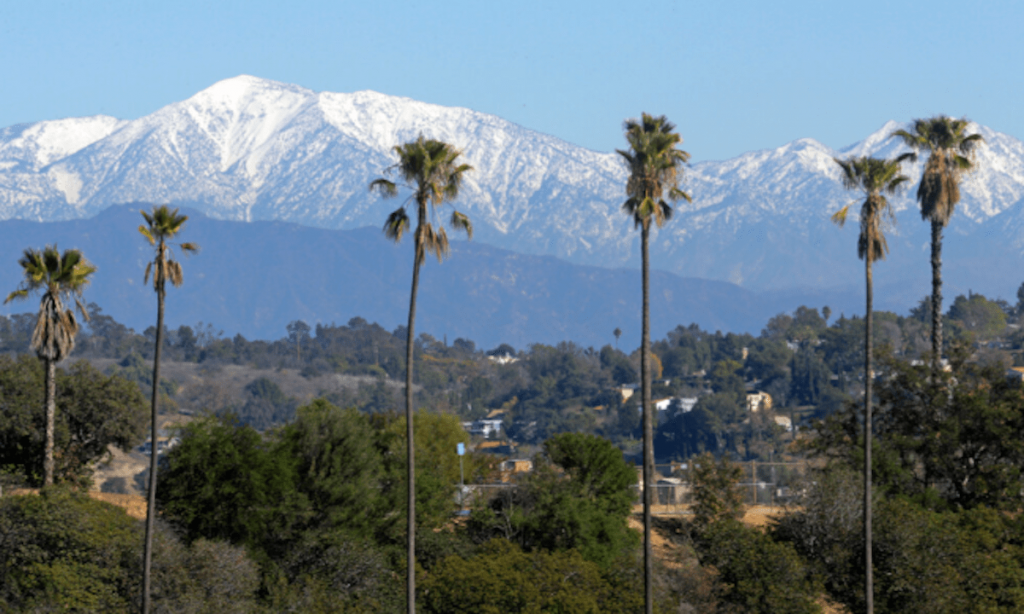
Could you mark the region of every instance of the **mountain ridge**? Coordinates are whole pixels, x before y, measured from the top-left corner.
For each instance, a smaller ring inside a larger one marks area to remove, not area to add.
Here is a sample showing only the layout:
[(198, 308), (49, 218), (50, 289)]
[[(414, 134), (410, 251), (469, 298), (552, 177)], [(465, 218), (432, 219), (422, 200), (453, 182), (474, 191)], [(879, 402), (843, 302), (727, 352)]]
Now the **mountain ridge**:
[[(639, 241), (629, 220), (620, 211), (627, 170), (614, 152), (595, 152), (472, 109), (439, 106), (368, 91), (351, 93), (317, 92), (295, 85), (240, 75), (217, 83), (189, 98), (132, 121), (99, 116), (29, 124), (0, 130), (0, 219), (66, 220), (93, 216), (115, 203), (160, 202), (191, 206), (217, 219), (288, 221), (314, 227), (349, 229), (379, 225), (389, 206), (367, 192), (367, 184), (395, 162), (390, 148), (421, 133), (457, 144), (476, 171), (469, 174), (456, 205), (473, 219), (478, 241), (527, 254), (553, 255), (573, 263), (613, 268), (639, 265)], [(652, 236), (652, 265), (685, 276), (729, 281), (754, 290), (815, 287), (850, 291), (859, 272), (852, 231), (832, 227), (829, 214), (858, 197), (841, 187), (832, 157), (871, 154), (891, 157), (904, 149), (888, 136), (900, 124), (890, 121), (861, 141), (836, 151), (809, 137), (728, 160), (697, 162), (686, 170), (684, 188), (695, 198), (692, 204), (681, 203), (673, 220)], [(1011, 268), (1024, 263), (1024, 142), (982, 126), (974, 126), (988, 141), (978, 154), (978, 171), (965, 177), (962, 202), (947, 233), (969, 253), (984, 252)], [(899, 224), (891, 231), (893, 252), (878, 274), (911, 284), (909, 292), (927, 294), (927, 281), (920, 281), (920, 247), (928, 242), (926, 225), (920, 223), (912, 188), (893, 199)], [(1009, 282), (988, 271), (975, 290), (1006, 296)], [(947, 280), (952, 291), (980, 282), (974, 276), (951, 270)], [(923, 160), (905, 170), (916, 179)]]

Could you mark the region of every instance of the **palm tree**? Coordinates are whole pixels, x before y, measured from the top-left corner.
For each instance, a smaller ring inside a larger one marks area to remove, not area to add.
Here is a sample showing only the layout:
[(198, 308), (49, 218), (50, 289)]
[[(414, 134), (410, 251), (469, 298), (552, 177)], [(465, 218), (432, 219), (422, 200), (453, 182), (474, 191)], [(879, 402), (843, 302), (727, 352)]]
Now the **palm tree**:
[[(153, 206), (152, 212), (140, 211), (147, 224), (139, 226), (138, 230), (155, 248), (155, 259), (147, 265), (144, 276), (144, 283), (148, 283), (151, 274), (157, 298), (158, 306), (151, 395), (151, 437), (149, 482), (143, 577), (143, 614), (150, 612), (150, 589), (152, 546), (155, 520), (157, 469), (159, 367), (164, 325), (165, 284), (169, 279), (176, 288), (183, 283), (181, 264), (171, 258), (171, 246), (169, 242), (183, 227), (189, 216), (179, 214), (177, 209), (170, 209), (167, 205)], [(194, 243), (180, 243), (179, 247), (183, 253), (197, 253), (199, 248)]]
[(980, 134), (965, 134), (970, 122), (966, 118), (956, 119), (942, 115), (926, 119), (915, 119), (911, 130), (896, 130), (889, 136), (898, 138), (916, 152), (929, 152), (917, 194), (923, 220), (931, 221), (932, 311), (932, 372), (937, 374), (940, 367), (943, 344), (942, 335), (941, 255), (942, 241), (942, 230), (949, 222), (960, 199), (959, 183), (963, 173), (972, 170), (975, 151), (984, 140)]
[[(407, 609), (410, 614), (415, 612), (415, 496), (413, 412), (413, 359), (415, 311), (420, 269), (427, 252), (433, 253), (440, 261), (451, 251), (444, 227), (437, 218), (439, 207), (457, 197), (465, 173), (473, 168), (469, 164), (459, 164), (460, 151), (448, 143), (419, 136), (417, 140), (393, 147), (400, 161), (387, 169), (386, 173), (396, 173), (403, 183), (412, 193), (403, 205), (389, 215), (384, 226), (386, 237), (399, 242), (411, 223), (405, 207), (410, 203), (416, 204), (417, 225), (414, 235), (414, 261), (407, 330), (406, 375), (407, 470), (408, 498)], [(387, 178), (378, 178), (370, 183), (370, 191), (376, 191), (386, 198), (396, 196), (399, 186)], [(472, 226), (468, 217), (454, 209), (450, 219), (450, 225), (472, 237)]]
[[(843, 188), (862, 191), (866, 196), (861, 208), (860, 217), (861, 228), (858, 240), (858, 256), (865, 261), (866, 288), (865, 377), (865, 411), (864, 430), (865, 462), (864, 467), (865, 487), (864, 510), (865, 566), (866, 579), (865, 592), (867, 613), (873, 612), (872, 516), (872, 394), (873, 372), (872, 368), (873, 300), (873, 262), (877, 259), (884, 259), (888, 249), (884, 231), (886, 224), (895, 221), (894, 211), (884, 194), (894, 194), (908, 178), (901, 173), (901, 161), (912, 154), (907, 154), (895, 160), (883, 160), (867, 157), (851, 158), (847, 160), (834, 159), (842, 170)], [(833, 215), (831, 219), (841, 226), (845, 223), (849, 209), (848, 204)]]
[(630, 119), (624, 122), (625, 137), (631, 149), (617, 151), (627, 163), (630, 173), (626, 186), (627, 199), (621, 207), (641, 230), (642, 279), (641, 401), (643, 414), (644, 496), (645, 582), (645, 607), (648, 614), (653, 613), (653, 558), (650, 534), (654, 458), (653, 445), (653, 427), (651, 411), (651, 383), (649, 323), (649, 237), (652, 220), (659, 228), (671, 217), (673, 210), (667, 201), (690, 200), (690, 196), (679, 188), (683, 165), (689, 160), (689, 154), (675, 147), (682, 142), (681, 136), (674, 132), (675, 126), (664, 116), (656, 117), (643, 113), (640, 120)]
[(56, 245), (39, 250), (30, 248), (25, 250), (18, 264), (23, 268), (24, 278), (19, 288), (7, 296), (5, 304), (16, 299), (23, 299), (36, 290), (42, 290), (40, 306), (30, 346), (45, 364), (45, 403), (46, 423), (43, 467), (44, 473), (44, 485), (51, 485), (54, 481), (55, 375), (56, 364), (69, 355), (74, 348), (79, 325), (73, 309), (66, 306), (72, 298), (78, 311), (87, 322), (89, 315), (80, 299), (83, 291), (96, 267), (87, 261), (79, 250), (70, 249), (61, 254)]

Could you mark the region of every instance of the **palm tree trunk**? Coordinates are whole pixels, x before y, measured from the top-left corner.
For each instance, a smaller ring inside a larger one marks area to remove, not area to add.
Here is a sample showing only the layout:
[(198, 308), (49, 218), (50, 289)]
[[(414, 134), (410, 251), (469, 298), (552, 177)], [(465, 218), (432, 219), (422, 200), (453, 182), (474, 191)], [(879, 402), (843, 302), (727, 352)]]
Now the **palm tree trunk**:
[(867, 614), (873, 614), (873, 573), (872, 550), (873, 546), (872, 529), (872, 393), (873, 374), (872, 370), (873, 300), (873, 277), (870, 250), (866, 258), (866, 303), (865, 364), (865, 412), (864, 435), (865, 447), (864, 468), (865, 488), (864, 511), (865, 567), (865, 597)]
[(932, 332), (931, 336), (933, 360), (932, 366), (933, 370), (933, 376), (937, 377), (940, 370), (943, 345), (942, 332), (942, 296), (941, 289), (942, 283), (941, 270), (942, 224), (936, 220), (931, 221), (931, 255), (932, 277)]
[(164, 295), (163, 288), (159, 288), (157, 292), (158, 304), (157, 325), (154, 354), (154, 362), (152, 382), (151, 409), (151, 437), (149, 483), (145, 541), (144, 553), (142, 614), (150, 614), (151, 568), (153, 536), (155, 527), (158, 447), (158, 413), (159, 371), (164, 315)]
[(649, 361), (650, 346), (649, 313), (649, 220), (645, 220), (641, 228), (642, 250), (642, 329), (641, 352), (641, 397), (643, 417), (643, 488), (645, 596), (645, 614), (653, 614), (653, 558), (651, 538), (651, 512), (653, 489), (654, 458), (653, 445), (653, 428), (651, 410), (651, 377)]
[(51, 358), (44, 359), (46, 371), (46, 386), (45, 397), (46, 419), (43, 470), (44, 468), (44, 486), (48, 486), (54, 483), (55, 464), (54, 459), (55, 419), (55, 369), (56, 361)]
[(420, 247), (422, 238), (418, 228), (416, 238), (416, 248), (407, 328), (406, 377), (407, 460), (408, 508), (407, 567), (407, 612), (411, 614), (415, 612), (415, 492), (415, 481), (413, 395), (414, 325), (416, 304), (420, 267)]

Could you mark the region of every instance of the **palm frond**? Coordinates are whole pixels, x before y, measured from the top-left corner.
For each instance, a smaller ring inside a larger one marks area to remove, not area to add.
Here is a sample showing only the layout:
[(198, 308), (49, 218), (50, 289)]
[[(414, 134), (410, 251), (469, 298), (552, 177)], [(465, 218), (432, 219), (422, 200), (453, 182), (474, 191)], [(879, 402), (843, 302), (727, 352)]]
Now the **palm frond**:
[(453, 210), (450, 221), (450, 225), (455, 229), (464, 231), (471, 240), (473, 233), (473, 226), (468, 216), (456, 210)]
[[(153, 246), (155, 243), (155, 239), (149, 229), (144, 225), (139, 225), (138, 230), (149, 242)], [(143, 212), (144, 216), (146, 214)]]
[(388, 198), (396, 196), (398, 192), (396, 184), (389, 180), (382, 178), (378, 178), (370, 183), (369, 190), (371, 193), (375, 191), (379, 193), (383, 198)]
[(845, 224), (848, 216), (849, 209), (849, 205), (846, 205), (831, 215), (831, 220), (842, 228)]
[(168, 272), (168, 278), (175, 287), (180, 287), (183, 282), (183, 276), (181, 266), (177, 261), (170, 260), (167, 262)]
[(400, 241), (407, 230), (409, 226), (409, 219), (404, 207), (394, 210), (388, 217), (383, 228), (386, 237), (396, 242)]
[(5, 299), (4, 304), (6, 304), (14, 300), (21, 300), (27, 298), (29, 293), (27, 289), (19, 289), (10, 293)]

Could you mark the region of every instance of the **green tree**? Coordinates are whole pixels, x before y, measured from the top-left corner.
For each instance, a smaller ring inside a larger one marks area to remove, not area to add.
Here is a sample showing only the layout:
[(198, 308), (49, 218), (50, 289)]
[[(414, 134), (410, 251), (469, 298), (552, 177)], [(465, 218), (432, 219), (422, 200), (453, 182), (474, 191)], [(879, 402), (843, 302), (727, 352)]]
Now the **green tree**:
[[(427, 252), (432, 252), (441, 261), (449, 253), (449, 242), (442, 224), (431, 221), (431, 212), (436, 218), (439, 205), (456, 199), (464, 176), (473, 167), (459, 162), (460, 151), (450, 144), (420, 136), (417, 140), (393, 147), (400, 161), (387, 170), (397, 173), (408, 188), (413, 192), (409, 200), (416, 204), (417, 224), (414, 235), (414, 259), (406, 344), (406, 400), (408, 505), (408, 549), (407, 610), (411, 614), (415, 611), (415, 471), (413, 401), (413, 365), (415, 312), (420, 269)], [(389, 215), (384, 227), (385, 235), (398, 242), (409, 228), (409, 218), (404, 205)], [(398, 184), (386, 178), (379, 178), (370, 183), (370, 191), (376, 190), (384, 197), (398, 196)], [(450, 219), (451, 227), (465, 231), (471, 238), (472, 226), (468, 217), (454, 209)]]
[(771, 614), (819, 614), (822, 608), (815, 602), (821, 588), (811, 575), (811, 568), (797, 553), (792, 544), (777, 542), (757, 528), (746, 527), (733, 517), (710, 524), (704, 528), (698, 542), (698, 550), (702, 565), (711, 566), (718, 570), (720, 581), (724, 584), (723, 600), (741, 608), (742, 612)]
[[(970, 510), (932, 511), (897, 493), (876, 492), (876, 612), (911, 613), (971, 611), (976, 612), (1019, 612), (1024, 606), (1024, 572), (1018, 556), (1022, 525), (1015, 516), (981, 506)], [(828, 594), (854, 612), (865, 610), (861, 557), (864, 547), (861, 528), (862, 484), (859, 471), (834, 462), (814, 475), (792, 512), (778, 517), (770, 532), (775, 539), (792, 545), (821, 577)]]
[(46, 419), (44, 457), (44, 485), (52, 485), (54, 478), (54, 429), (56, 402), (56, 364), (69, 355), (73, 349), (79, 328), (74, 309), (64, 307), (72, 298), (78, 311), (87, 322), (88, 314), (80, 299), (83, 291), (96, 267), (90, 264), (78, 250), (65, 250), (62, 255), (55, 246), (47, 246), (42, 250), (26, 249), (18, 263), (23, 269), (24, 278), (19, 288), (7, 296), (5, 303), (26, 297), (37, 290), (43, 292), (30, 346), (46, 367), (46, 390), (45, 397)]
[(693, 492), (693, 501), (694, 525), (700, 530), (716, 522), (726, 519), (738, 519), (743, 515), (742, 498), (738, 485), (742, 475), (741, 467), (724, 459), (717, 461), (711, 453), (705, 453), (691, 459), (692, 468), (691, 477)]
[(300, 319), (289, 323), (286, 328), (289, 340), (295, 343), (296, 347), (297, 360), (301, 362), (301, 348), (303, 340), (309, 341), (310, 326)]
[[(453, 510), (460, 477), (460, 466), (457, 447), (460, 442), (468, 446), (470, 438), (455, 415), (418, 411), (414, 417), (415, 448), (419, 451), (415, 474), (417, 522), (419, 527), (438, 528), (448, 521)], [(402, 510), (408, 502), (407, 495), (399, 476), (403, 466), (407, 466), (405, 454), (409, 447), (405, 438), (408, 432), (404, 416), (386, 423), (378, 434), (380, 448), (384, 457), (383, 495), (388, 499), (385, 504), (388, 510)], [(471, 456), (466, 456), (464, 469), (467, 475), (472, 475), (475, 470)], [(383, 530), (387, 532), (392, 527), (384, 526)]]
[[(183, 283), (181, 264), (172, 258), (170, 241), (181, 231), (188, 217), (165, 205), (154, 206), (151, 212), (140, 211), (147, 224), (139, 226), (138, 230), (155, 249), (154, 261), (147, 263), (143, 281), (147, 284), (151, 273), (157, 298), (157, 319), (154, 352), (151, 405), (151, 446), (146, 533), (143, 566), (143, 614), (150, 612), (150, 585), (152, 550), (152, 540), (156, 511), (158, 416), (159, 387), (160, 383), (159, 372), (164, 326), (164, 309), (166, 286), (168, 279), (176, 288)], [(185, 254), (199, 252), (197, 244), (185, 242), (178, 245)]]
[[(106, 376), (82, 360), (68, 369), (56, 371), (56, 405), (60, 411), (55, 419), (54, 437), (55, 457), (55, 481), (81, 482), (88, 481), (92, 465), (108, 456), (110, 445), (127, 451), (140, 441), (144, 431), (144, 400), (136, 385), (117, 375)], [(25, 355), (15, 360), (8, 357), (0, 357), (0, 397), (3, 409), (0, 413), (0, 466), (24, 475), (30, 483), (42, 482), (45, 410), (41, 402), (45, 394), (45, 371), (39, 361)]]
[[(902, 494), (921, 504), (938, 509), (971, 509), (980, 506), (1006, 510), (1019, 509), (1024, 502), (1024, 408), (1019, 385), (1007, 380), (1001, 366), (966, 363), (968, 350), (955, 344), (950, 351), (951, 371), (942, 373), (937, 381), (931, 374), (930, 366), (915, 366), (884, 354), (880, 356), (879, 411), (874, 426), (873, 471), (879, 490)], [(850, 407), (818, 424), (813, 450), (850, 467), (862, 463), (863, 451), (859, 421), (854, 408)]]
[(545, 441), (545, 455), (536, 457), (534, 471), (513, 488), (499, 493), (491, 500), (487, 509), (479, 509), (470, 519), (470, 531), (479, 542), (497, 536), (513, 540), (526, 550), (578, 550), (584, 558), (606, 568), (612, 566), (635, 547), (636, 537), (627, 522), (634, 498), (635, 470), (624, 461), (621, 451), (604, 438), (581, 433), (564, 433)]
[(353, 408), (342, 410), (322, 399), (318, 399), (298, 410), (296, 420), (282, 428), (279, 435), (282, 456), (297, 459), (298, 487), (308, 498), (312, 508), (312, 518), (307, 522), (312, 526), (344, 529), (357, 534), (372, 534), (382, 514), (380, 488), (383, 470), (381, 457), (376, 448), (374, 432), (368, 418)]
[(976, 334), (983, 339), (989, 339), (1002, 333), (1006, 327), (1006, 314), (997, 302), (986, 299), (983, 295), (973, 293), (968, 296), (960, 295), (955, 298), (948, 312), (949, 319), (959, 323), (966, 330)]
[[(901, 171), (901, 159), (888, 160), (866, 157), (856, 157), (845, 160), (835, 159), (842, 171), (842, 181), (844, 188), (863, 192), (866, 197), (861, 207), (857, 254), (865, 263), (866, 300), (865, 359), (864, 437), (865, 453), (864, 469), (865, 487), (864, 529), (865, 535), (866, 602), (868, 613), (873, 612), (873, 592), (871, 520), (871, 475), (872, 387), (874, 376), (872, 367), (873, 283), (873, 264), (876, 259), (884, 259), (888, 251), (888, 247), (885, 235), (885, 223), (895, 221), (894, 211), (884, 194), (895, 194), (908, 179)], [(833, 215), (832, 219), (841, 226), (845, 223), (849, 209), (848, 204)]]
[[(689, 153), (676, 148), (683, 140), (665, 116), (653, 116), (643, 113), (639, 120), (629, 119), (624, 124), (625, 135), (630, 150), (616, 150), (627, 164), (630, 172), (626, 187), (627, 198), (622, 207), (641, 231), (642, 283), (641, 398), (643, 415), (644, 467), (644, 485), (650, 485), (653, 481), (654, 452), (653, 447), (653, 419), (651, 404), (650, 328), (649, 315), (649, 237), (652, 220), (659, 228), (671, 217), (673, 210), (669, 203), (684, 199), (690, 202), (690, 196), (679, 188), (683, 166), (689, 161)], [(644, 488), (645, 589), (646, 614), (653, 613), (653, 556), (650, 536), (651, 516), (651, 488)]]
[(980, 134), (966, 134), (970, 123), (966, 118), (956, 119), (943, 115), (926, 119), (915, 119), (911, 130), (896, 130), (889, 136), (897, 138), (916, 152), (929, 152), (917, 194), (923, 220), (931, 222), (932, 310), (932, 371), (938, 373), (943, 350), (942, 335), (941, 253), (943, 228), (948, 224), (960, 199), (959, 183), (963, 174), (973, 169), (975, 151), (985, 141)]
[(724, 459), (717, 462), (709, 452), (692, 459), (693, 513), (692, 528), (694, 540), (702, 565), (716, 567), (724, 586), (723, 600), (743, 608), (744, 612), (808, 614), (821, 612), (814, 600), (820, 588), (813, 580), (809, 568), (791, 544), (777, 542), (759, 530), (745, 527), (738, 520), (743, 514), (742, 498), (738, 485), (743, 473), (739, 466)]
[[(7, 496), (0, 500), (0, 587), (0, 610), (7, 612), (125, 612), (137, 610), (141, 603), (138, 560), (141, 556), (141, 524), (119, 507), (92, 499), (83, 492), (61, 487), (46, 489), (37, 495)], [(259, 586), (259, 569), (242, 548), (200, 539), (186, 548), (165, 525), (158, 524), (154, 563), (154, 610), (188, 614), (215, 612), (241, 614), (257, 611), (256, 592)]]
[(61, 487), (42, 490), (39, 496), (6, 496), (0, 499), (0, 578), (0, 610), (14, 612), (50, 612), (60, 610), (82, 612), (128, 612), (137, 573), (138, 542), (135, 521), (121, 509), (91, 499), (85, 494)]
[(251, 427), (239, 425), (228, 417), (194, 420), (180, 430), (180, 443), (169, 451), (160, 467), (162, 488), (157, 492), (157, 502), (167, 519), (182, 529), (186, 540), (190, 542), (200, 538), (223, 540), (245, 545), (258, 551), (271, 551), (294, 538), (294, 528), (310, 514), (307, 500), (296, 488), (298, 459), (266, 440)]

